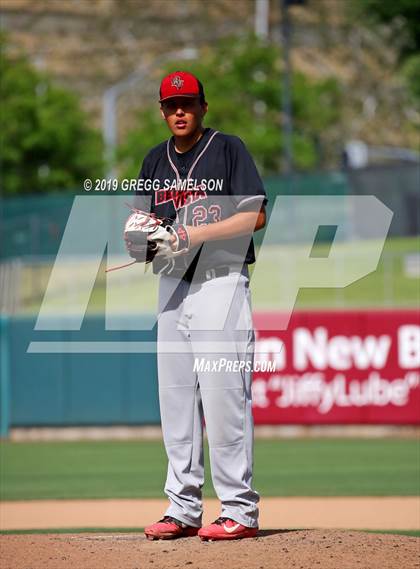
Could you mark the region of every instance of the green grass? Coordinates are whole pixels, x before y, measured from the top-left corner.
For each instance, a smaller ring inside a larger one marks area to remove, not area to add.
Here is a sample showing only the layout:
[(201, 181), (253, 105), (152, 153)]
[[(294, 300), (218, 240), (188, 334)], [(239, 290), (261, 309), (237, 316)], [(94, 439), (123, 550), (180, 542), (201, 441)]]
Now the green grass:
[[(163, 497), (163, 488), (166, 472), (166, 458), (162, 443), (158, 441), (113, 441), (85, 442), (16, 443), (6, 442), (1, 444), (0, 498), (6, 500), (101, 498), (142, 498)], [(407, 496), (419, 494), (419, 443), (415, 440), (377, 440), (322, 439), (318, 440), (257, 440), (255, 452), (255, 488), (264, 496), (383, 496), (392, 495)], [(208, 458), (206, 456), (206, 475), (205, 496), (214, 496), (210, 481)]]
[[(300, 309), (312, 308), (361, 307), (411, 307), (420, 305), (420, 294), (419, 279), (407, 276), (404, 269), (404, 258), (406, 254), (420, 251), (420, 243), (418, 238), (394, 238), (386, 240), (377, 269), (346, 287), (336, 288), (322, 286), (326, 272), (323, 262), (322, 256), (328, 254), (329, 245), (319, 245), (314, 247), (313, 256), (321, 257), (318, 273), (314, 277), (320, 277), (320, 285), (300, 288), (296, 301), (295, 308)], [(285, 298), (302, 283), (313, 279), (314, 265), (298, 262), (302, 248), (296, 246), (284, 247), (273, 246), (270, 254), (264, 253), (258, 261), (261, 265), (257, 270), (253, 285), (253, 309), (269, 310), (286, 308)], [(336, 255), (335, 267), (330, 278), (338, 278), (349, 267), (359, 268), (370, 253), (376, 249), (375, 242), (362, 243), (338, 244), (335, 250), (341, 252)], [(280, 255), (281, 261), (273, 262)]]
[(420, 537), (420, 531), (418, 530), (354, 530), (357, 531), (364, 531), (368, 533), (377, 533), (390, 534), (403, 535), (411, 537)]

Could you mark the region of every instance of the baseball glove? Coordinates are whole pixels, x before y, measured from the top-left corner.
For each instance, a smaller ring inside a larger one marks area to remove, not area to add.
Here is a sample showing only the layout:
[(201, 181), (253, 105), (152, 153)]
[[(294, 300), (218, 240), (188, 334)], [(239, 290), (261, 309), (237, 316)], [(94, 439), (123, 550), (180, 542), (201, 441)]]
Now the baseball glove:
[(190, 244), (188, 232), (184, 225), (176, 223), (169, 219), (165, 218), (159, 218), (154, 214), (145, 212), (134, 208), (132, 213), (129, 217), (126, 222), (124, 230), (124, 237), (127, 249), (131, 257), (138, 262), (150, 263), (157, 256), (163, 257), (170, 263), (178, 256), (188, 252)]

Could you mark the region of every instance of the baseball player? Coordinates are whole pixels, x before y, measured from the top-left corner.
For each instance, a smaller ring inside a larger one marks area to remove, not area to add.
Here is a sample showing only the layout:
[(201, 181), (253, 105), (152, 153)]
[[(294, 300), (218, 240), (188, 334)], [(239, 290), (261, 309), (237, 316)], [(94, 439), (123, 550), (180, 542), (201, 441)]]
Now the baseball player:
[[(134, 221), (126, 231), (127, 246), (132, 257), (153, 262), (153, 271), (159, 274), (158, 357), (159, 397), (163, 437), (168, 459), (168, 468), (165, 491), (170, 503), (163, 519), (145, 528), (148, 539), (167, 539), (197, 535), (204, 540), (236, 539), (254, 537), (258, 529), (258, 495), (252, 486), (253, 454), (253, 424), (251, 402), (251, 387), (254, 340), (251, 312), (248, 265), (255, 262), (252, 233), (264, 226), (266, 197), (262, 182), (250, 154), (240, 139), (203, 126), (203, 120), (208, 108), (201, 82), (189, 72), (177, 71), (162, 79), (160, 90), (160, 112), (172, 134), (171, 138), (152, 149), (144, 159), (138, 179), (145, 185), (136, 192)], [(202, 487), (204, 482), (203, 421), (207, 431), (213, 485), (221, 503), (221, 518), (202, 528)], [(197, 370), (196, 363), (201, 358), (221, 361), (222, 355), (231, 365), (218, 369), (206, 364)], [(136, 244), (136, 229), (146, 228), (147, 260)], [(222, 316), (227, 316), (223, 326), (214, 325)], [(205, 344), (217, 347), (210, 354)], [(176, 344), (176, 351), (167, 348)]]

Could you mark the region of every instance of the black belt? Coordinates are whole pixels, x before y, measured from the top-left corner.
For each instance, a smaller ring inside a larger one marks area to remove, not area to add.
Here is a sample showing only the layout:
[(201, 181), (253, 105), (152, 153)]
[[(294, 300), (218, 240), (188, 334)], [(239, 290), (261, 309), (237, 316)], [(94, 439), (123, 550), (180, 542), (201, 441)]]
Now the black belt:
[(188, 282), (201, 283), (217, 278), (229, 275), (234, 272), (240, 272), (246, 276), (248, 276), (248, 266), (246, 264), (242, 266), (220, 266), (208, 269), (195, 270), (192, 279), (191, 276), (190, 271), (181, 273), (179, 270), (175, 270), (165, 276), (181, 279)]
[(193, 282), (198, 283), (206, 282), (215, 278), (226, 276), (230, 274), (235, 272), (239, 272), (247, 276), (248, 276), (248, 267), (246, 264), (242, 266), (223, 266), (215, 267), (210, 269), (197, 271), (197, 269), (194, 273)]

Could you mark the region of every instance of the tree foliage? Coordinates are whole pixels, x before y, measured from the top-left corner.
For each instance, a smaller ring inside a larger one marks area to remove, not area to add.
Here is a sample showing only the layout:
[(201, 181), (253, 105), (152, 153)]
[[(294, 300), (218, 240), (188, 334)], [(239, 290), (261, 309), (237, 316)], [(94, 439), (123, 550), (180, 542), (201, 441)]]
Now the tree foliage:
[(352, 0), (357, 13), (363, 17), (378, 23), (393, 24), (399, 32), (395, 44), (400, 46), (402, 58), (420, 51), (420, 4), (419, 0)]
[[(205, 123), (223, 132), (241, 137), (247, 145), (257, 163), (262, 174), (278, 173), (282, 167), (281, 159), (283, 146), (282, 131), (282, 57), (278, 46), (261, 42), (254, 37), (235, 38), (221, 41), (215, 48), (204, 50), (195, 62), (173, 62), (164, 69), (163, 73), (179, 69), (186, 69), (197, 75), (203, 83), (209, 108)], [(319, 145), (325, 136), (326, 130), (340, 119), (340, 92), (337, 82), (333, 79), (314, 81), (299, 73), (294, 73), (292, 79), (292, 101), (294, 126), (293, 145), (295, 166), (299, 169), (310, 169), (319, 165)], [(129, 133), (119, 151), (120, 167), (123, 176), (137, 176), (142, 159), (150, 148), (167, 138), (170, 134), (160, 116), (157, 104), (138, 112), (136, 128)]]
[(357, 16), (364, 24), (368, 21), (375, 25), (380, 24), (387, 24), (393, 27), (395, 40), (393, 45), (398, 51), (400, 66), (400, 70), (411, 95), (416, 102), (420, 105), (420, 81), (419, 77), (420, 65), (420, 0), (352, 0), (352, 8)]
[(54, 85), (48, 76), (35, 70), (23, 56), (11, 56), (5, 38), (0, 38), (1, 59), (0, 64), (0, 91), (1, 109), (0, 113), (1, 187), (3, 194), (8, 195), (79, 189), (83, 179), (87, 177), (91, 178), (102, 174), (102, 146), (99, 134), (89, 127), (86, 113), (82, 111), (79, 101), (74, 94)]
[(420, 52), (419, 54), (410, 56), (405, 62), (403, 66), (403, 75), (407, 83), (411, 93), (413, 97), (417, 102), (420, 106)]

